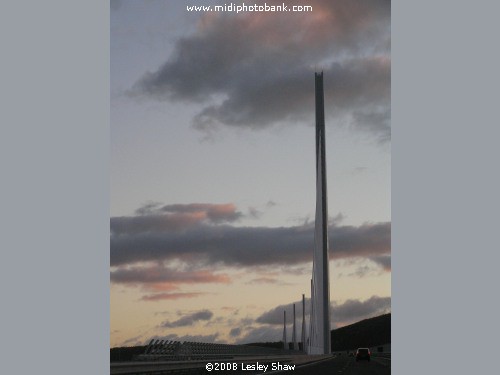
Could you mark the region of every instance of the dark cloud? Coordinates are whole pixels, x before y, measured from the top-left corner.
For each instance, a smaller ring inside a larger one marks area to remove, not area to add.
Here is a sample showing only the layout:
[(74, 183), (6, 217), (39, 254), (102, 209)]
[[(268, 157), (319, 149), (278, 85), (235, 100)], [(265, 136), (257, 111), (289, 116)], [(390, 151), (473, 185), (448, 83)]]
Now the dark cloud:
[[(110, 247), (112, 266), (117, 266), (147, 261), (179, 260), (202, 265), (224, 264), (230, 266), (293, 265), (311, 261), (314, 227), (308, 224), (299, 226), (271, 228), (265, 227), (235, 227), (227, 225), (211, 225), (201, 222), (189, 226), (180, 231), (174, 226), (162, 226), (157, 222), (164, 222), (163, 218), (156, 216), (140, 216), (144, 221), (149, 223), (148, 231), (140, 230), (132, 226), (116, 231), (112, 231)], [(338, 226), (331, 224), (329, 228), (330, 248), (330, 256), (334, 258), (373, 257), (390, 254), (391, 223), (381, 223), (365, 224), (358, 227), (352, 226)], [(122, 271), (122, 274), (132, 275), (134, 271), (129, 272)], [(137, 217), (127, 217), (131, 223)], [(115, 222), (114, 217), (110, 221)]]
[(354, 300), (348, 300), (342, 304), (332, 306), (332, 322), (353, 322), (387, 313), (391, 310), (391, 297), (383, 297), (373, 296), (369, 299), (364, 301)]
[(241, 335), (241, 330), (242, 332), (241, 328), (234, 328), (230, 330), (229, 335), (232, 337), (237, 337)]
[[(287, 323), (291, 324), (293, 317), (293, 304), (295, 304), (296, 310), (296, 315), (297, 323), (301, 322), (302, 316), (302, 300), (300, 300), (284, 305), (280, 305), (266, 312), (261, 315), (256, 319), (256, 323), (264, 324), (283, 325), (283, 320), (284, 316), (283, 312), (286, 311)], [(305, 302), (305, 312), (306, 316), (310, 316), (310, 299), (306, 297)]]
[[(391, 297), (384, 297), (373, 296), (366, 301), (354, 300), (348, 300), (339, 305), (334, 303), (331, 306), (331, 322), (335, 324), (340, 323), (343, 325), (352, 323), (364, 319), (384, 314), (390, 311), (391, 307)], [(286, 311), (287, 320), (290, 325), (292, 323), (293, 303), (296, 305), (296, 313), (297, 323), (301, 322), (302, 316), (302, 301), (301, 300), (289, 304), (280, 305), (264, 313), (257, 318), (256, 322), (262, 324), (283, 325), (283, 311)], [(305, 313), (307, 318), (310, 314), (310, 299), (306, 297), (306, 308)]]
[(190, 326), (194, 324), (199, 321), (207, 321), (211, 319), (213, 315), (212, 311), (206, 310), (202, 310), (200, 311), (186, 315), (177, 320), (172, 322), (168, 321), (163, 322), (161, 325), (162, 328), (172, 328)]
[(177, 41), (173, 52), (166, 62), (155, 71), (144, 74), (133, 87), (131, 93), (166, 100), (179, 100), (201, 104), (202, 108), (192, 121), (196, 128), (209, 131), (221, 125), (258, 129), (285, 122), (310, 121), (313, 104), (313, 71), (319, 68), (325, 72), (325, 99), (327, 111), (331, 118), (346, 120), (355, 128), (372, 132), (381, 141), (387, 141), (390, 137), (390, 0), (332, 1), (311, 0), (314, 11), (309, 14), (250, 13), (237, 15), (220, 13), (203, 16), (196, 32)]
[(149, 201), (151, 202), (146, 203), (135, 211), (136, 215), (150, 215), (156, 212), (158, 212), (159, 207), (161, 207), (161, 203), (157, 202), (153, 202)]
[(391, 271), (391, 256), (389, 255), (382, 255), (378, 256), (369, 258), (374, 262), (381, 266), (385, 271)]

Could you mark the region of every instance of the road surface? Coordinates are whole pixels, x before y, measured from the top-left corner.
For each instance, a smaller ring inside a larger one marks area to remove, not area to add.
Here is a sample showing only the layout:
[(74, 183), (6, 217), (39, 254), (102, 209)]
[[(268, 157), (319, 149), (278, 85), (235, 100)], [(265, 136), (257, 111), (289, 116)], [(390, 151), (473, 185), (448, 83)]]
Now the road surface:
[(390, 360), (374, 358), (370, 361), (362, 361), (356, 362), (354, 357), (349, 357), (345, 355), (312, 364), (296, 367), (294, 371), (287, 371), (273, 372), (273, 374), (280, 375), (312, 375), (310, 374), (319, 375), (391, 375)]

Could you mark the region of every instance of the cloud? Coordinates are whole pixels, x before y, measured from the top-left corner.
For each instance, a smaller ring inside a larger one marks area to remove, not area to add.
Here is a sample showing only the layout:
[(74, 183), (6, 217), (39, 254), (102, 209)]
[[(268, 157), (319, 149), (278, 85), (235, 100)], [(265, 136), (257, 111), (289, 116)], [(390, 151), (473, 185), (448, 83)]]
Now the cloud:
[[(261, 129), (283, 122), (310, 121), (314, 101), (313, 72), (319, 65), (325, 74), (325, 99), (327, 114), (333, 119), (349, 123), (353, 128), (373, 133), (380, 142), (390, 140), (390, 0), (354, 1), (333, 1), (309, 0), (314, 12), (307, 14), (251, 13), (235, 14), (211, 13), (203, 16), (195, 32), (178, 40), (171, 55), (157, 70), (143, 74), (131, 90), (131, 94), (163, 100), (196, 103), (202, 107), (193, 119), (194, 128), (210, 131), (221, 126)], [(282, 3), (282, 1), (269, 0), (267, 4)]]
[(141, 297), (141, 300), (148, 301), (170, 300), (174, 300), (188, 298), (194, 298), (207, 293), (200, 293), (196, 292), (192, 293), (178, 292), (180, 293), (159, 293), (148, 295)]
[(122, 342), (121, 346), (138, 346), (142, 345), (141, 335), (140, 335), (128, 339)]
[(160, 208), (159, 211), (171, 213), (203, 213), (208, 220), (214, 223), (235, 221), (242, 217), (242, 213), (236, 211), (236, 207), (233, 203), (221, 204), (192, 203), (194, 204), (181, 204), (167, 205)]
[[(331, 303), (331, 322), (335, 324), (339, 323), (341, 325), (349, 324), (364, 319), (384, 314), (390, 311), (391, 307), (391, 297), (382, 297), (374, 296), (364, 301), (354, 299), (348, 300), (341, 304)], [(293, 314), (293, 305), (295, 302), (296, 308), (296, 314), (297, 324), (302, 320), (302, 300), (287, 304), (278, 306), (262, 314), (256, 319), (256, 323), (274, 325), (283, 325), (283, 311), (286, 311), (287, 321), (291, 325)], [(305, 312), (307, 318), (310, 314), (310, 299), (306, 297), (305, 305), (306, 307)]]
[(161, 206), (157, 203), (148, 203), (136, 210), (136, 216), (113, 217), (110, 221), (110, 229), (113, 234), (130, 233), (138, 233), (164, 231), (178, 231), (186, 229), (202, 222), (214, 224), (224, 223), (236, 221), (244, 215), (236, 210), (235, 205), (231, 203), (225, 204), (205, 204), (199, 203), (167, 205)]
[(230, 330), (229, 335), (232, 337), (237, 337), (241, 335), (241, 328), (234, 328)]
[(116, 267), (111, 271), (110, 280), (114, 284), (137, 287), (141, 287), (145, 292), (155, 292), (141, 296), (141, 300), (146, 301), (177, 300), (177, 299), (194, 298), (207, 294), (200, 292), (181, 292), (177, 291), (181, 285), (216, 283), (229, 284), (231, 280), (228, 275), (220, 273), (214, 273), (210, 271), (201, 269), (191, 269), (181, 265), (177, 268), (167, 267), (162, 264), (158, 264), (151, 266), (130, 266)]
[(254, 278), (246, 283), (251, 285), (254, 284), (268, 284), (283, 285), (281, 286), (288, 285), (293, 285), (293, 284), (285, 282), (276, 278), (266, 277), (257, 277), (259, 278)]
[[(285, 305), (280, 305), (262, 314), (256, 319), (256, 323), (264, 324), (279, 325), (283, 325), (283, 320), (284, 316), (283, 312), (286, 311), (287, 323), (291, 324), (293, 317), (293, 303), (296, 307), (296, 316), (297, 322), (301, 321), (302, 317), (302, 299)], [(310, 299), (306, 297), (305, 302), (305, 312), (306, 316), (310, 316)]]
[(391, 271), (391, 256), (389, 255), (381, 255), (379, 256), (371, 257), (370, 259), (374, 262), (376, 263), (383, 268), (383, 270), (387, 271)]
[[(249, 284), (282, 284), (268, 268), (280, 266), (280, 272), (298, 274), (311, 271), (303, 265), (311, 264), (314, 239), (314, 225), (310, 223), (289, 227), (270, 228), (266, 227), (239, 227), (218, 223), (223, 218), (227, 218), (238, 212), (234, 205), (187, 204), (183, 205), (162, 205), (154, 203), (141, 207), (134, 216), (120, 218), (132, 221), (138, 217), (143, 220), (140, 228), (122, 226), (120, 230), (112, 231), (110, 249), (112, 267), (110, 277), (112, 284), (142, 288), (145, 293), (140, 299), (144, 301), (158, 301), (200, 297), (204, 292), (179, 290), (184, 285), (215, 283), (228, 284), (233, 281), (228, 274), (211, 271), (223, 267), (250, 267), (261, 276), (251, 278)], [(341, 226), (342, 214), (329, 221), (330, 259), (360, 260), (367, 259), (377, 264), (384, 272), (390, 270), (391, 223), (369, 223), (359, 226)], [(190, 215), (202, 212), (205, 219), (210, 216), (211, 220), (202, 219), (180, 228), (175, 225), (156, 225), (155, 220), (163, 221), (159, 212), (176, 215)], [(361, 277), (367, 275), (368, 269), (358, 269), (356, 276)], [(148, 222), (147, 228), (142, 224)]]
[[(219, 265), (234, 266), (295, 265), (312, 260), (312, 246), (314, 242), (314, 226), (308, 223), (299, 226), (271, 228), (267, 227), (239, 227), (227, 225), (215, 225), (215, 221), (207, 222), (201, 220), (186, 226), (180, 231), (177, 226), (156, 224), (156, 220), (164, 223), (164, 219), (154, 214), (119, 218), (130, 223), (139, 218), (143, 220), (138, 228), (131, 225), (123, 226), (118, 230), (112, 230), (110, 248), (112, 266), (120, 266), (149, 261), (166, 261), (179, 260), (196, 266)], [(369, 257), (380, 263), (383, 259), (377, 257), (390, 255), (391, 222), (369, 223), (359, 226), (340, 226), (334, 219), (329, 225), (330, 257), (335, 259), (359, 257)], [(132, 280), (139, 270), (131, 269), (112, 273), (112, 280), (117, 281), (120, 277)], [(162, 279), (167, 274), (153, 274), (147, 277)], [(116, 225), (116, 218), (111, 218), (112, 228)], [(230, 212), (236, 212), (234, 207)], [(183, 212), (182, 215), (191, 213)]]
[(111, 272), (110, 279), (113, 284), (139, 285), (146, 286), (150, 289), (162, 291), (169, 291), (177, 289), (179, 284), (214, 283), (230, 283), (230, 278), (225, 274), (216, 274), (208, 270), (175, 269), (161, 265), (150, 266), (119, 267)]
[(343, 303), (344, 304), (332, 306), (332, 321), (336, 323), (355, 322), (364, 319), (384, 314), (390, 312), (391, 308), (391, 297), (383, 297), (373, 296), (365, 301), (355, 300), (348, 300)]
[(263, 327), (249, 327), (243, 336), (234, 343), (236, 344), (240, 344), (260, 342), (274, 342), (282, 340), (282, 328), (277, 328), (266, 326)]
[(173, 328), (189, 326), (195, 325), (194, 324), (199, 321), (206, 321), (211, 319), (213, 315), (212, 311), (206, 310), (202, 310), (200, 311), (186, 315), (181, 318), (177, 320), (172, 322), (168, 321), (163, 322), (160, 326), (163, 328)]

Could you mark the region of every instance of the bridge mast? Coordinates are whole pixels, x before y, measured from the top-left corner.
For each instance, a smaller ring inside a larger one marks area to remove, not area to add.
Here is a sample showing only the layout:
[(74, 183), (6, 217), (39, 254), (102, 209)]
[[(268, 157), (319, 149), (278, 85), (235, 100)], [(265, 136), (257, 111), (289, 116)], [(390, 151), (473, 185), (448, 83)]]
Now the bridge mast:
[(330, 317), (329, 313), (330, 305), (329, 282), (329, 260), (327, 194), (326, 171), (325, 136), (324, 96), (323, 81), (323, 72), (315, 74), (316, 135), (316, 207), (315, 230), (315, 242), (313, 260), (313, 280), (312, 301), (313, 313), (311, 316), (311, 333), (309, 351), (310, 354), (329, 354), (331, 350), (330, 325)]

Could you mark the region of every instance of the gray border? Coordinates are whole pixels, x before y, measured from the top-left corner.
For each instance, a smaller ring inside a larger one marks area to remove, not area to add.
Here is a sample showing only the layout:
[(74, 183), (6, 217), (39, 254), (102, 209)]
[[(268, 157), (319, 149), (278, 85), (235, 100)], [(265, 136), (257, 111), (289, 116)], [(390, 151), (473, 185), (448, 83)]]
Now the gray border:
[(2, 1), (0, 5), (1, 85), (0, 138), (1, 188), (0, 283), (1, 287), (0, 332), (0, 374), (109, 374), (109, 72), (109, 4), (103, 0), (50, 1)]
[(497, 356), (499, 331), (498, 274), (499, 257), (498, 253), (499, 171), (499, 89), (500, 85), (498, 37), (500, 30), (498, 19), (500, 8), (498, 2), (417, 1), (393, 1), (392, 17), (392, 257), (392, 369), (394, 374), (498, 374), (494, 360)]

